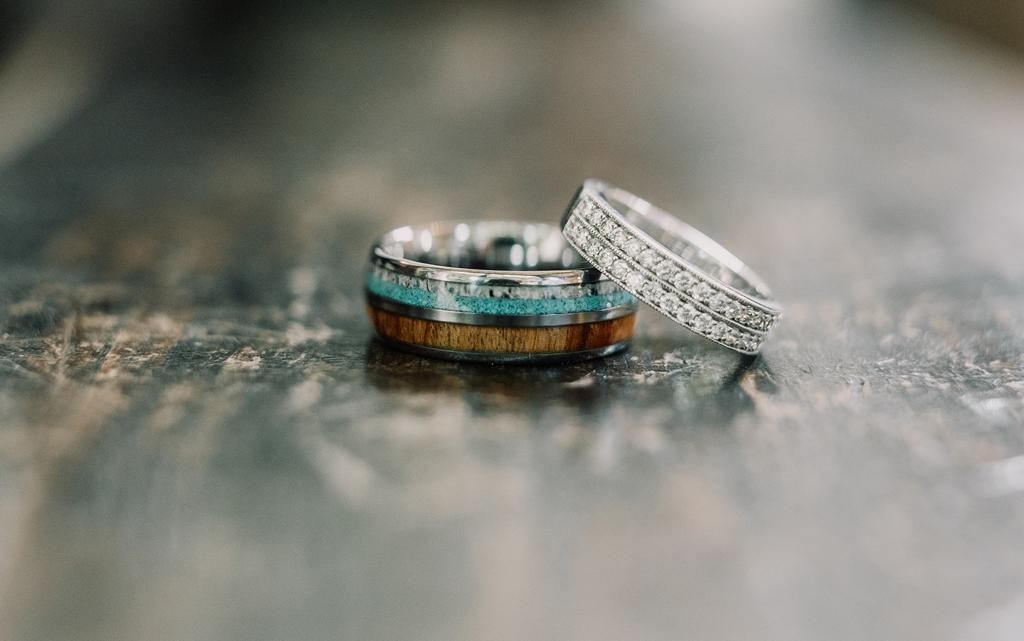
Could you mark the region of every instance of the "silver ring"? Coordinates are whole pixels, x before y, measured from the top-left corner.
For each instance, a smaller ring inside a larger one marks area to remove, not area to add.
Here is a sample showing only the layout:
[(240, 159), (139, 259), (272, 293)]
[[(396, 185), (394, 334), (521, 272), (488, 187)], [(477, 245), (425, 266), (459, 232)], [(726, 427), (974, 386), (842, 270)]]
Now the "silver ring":
[(745, 354), (756, 354), (781, 316), (782, 310), (763, 281), (739, 259), (696, 229), (631, 193), (598, 180), (588, 179), (581, 186), (562, 220), (563, 233), (580, 254), (621, 286), (666, 316), (697, 334)]
[(372, 249), (366, 287), (370, 303), (382, 303), (389, 311), (427, 319), (471, 325), (531, 327), (546, 327), (609, 320), (637, 311), (635, 298), (598, 270), (584, 262), (552, 224), (487, 221), (451, 221), (404, 227), (388, 232)]
[(454, 221), (399, 228), (385, 235), (373, 246), (366, 275), (367, 310), (378, 334), (386, 341), (425, 355), (467, 360), (538, 363), (592, 358), (624, 349), (631, 338), (637, 305), (635, 297), (585, 261), (567, 242), (554, 224), (484, 221)]

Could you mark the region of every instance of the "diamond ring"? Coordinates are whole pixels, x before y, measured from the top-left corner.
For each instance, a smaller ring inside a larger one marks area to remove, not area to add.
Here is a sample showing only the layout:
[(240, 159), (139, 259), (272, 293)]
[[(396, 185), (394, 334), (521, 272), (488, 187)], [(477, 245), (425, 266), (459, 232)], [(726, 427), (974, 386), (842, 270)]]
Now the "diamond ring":
[(615, 282), (661, 313), (695, 333), (744, 354), (757, 354), (769, 332), (778, 323), (782, 310), (762, 280), (740, 260), (696, 229), (631, 193), (592, 178), (583, 183), (562, 219), (563, 234), (579, 253)]
[(388, 233), (373, 246), (366, 276), (366, 296), (371, 320), (381, 339), (410, 351), (448, 359), (514, 362), (559, 362), (607, 355), (625, 348), (631, 338), (637, 305), (634, 297), (580, 258), (554, 225), (514, 222), (480, 221), (457, 221), (399, 228)]

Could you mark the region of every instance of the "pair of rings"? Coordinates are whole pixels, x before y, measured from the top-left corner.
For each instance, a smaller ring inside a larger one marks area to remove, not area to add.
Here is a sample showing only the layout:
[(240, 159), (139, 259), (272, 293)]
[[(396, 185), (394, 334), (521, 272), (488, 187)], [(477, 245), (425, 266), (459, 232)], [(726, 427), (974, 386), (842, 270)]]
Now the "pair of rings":
[(369, 316), (379, 336), (386, 342), (419, 354), (458, 360), (541, 363), (578, 360), (611, 354), (626, 349), (632, 336), (639, 299), (688, 330), (742, 354), (756, 355), (782, 313), (763, 281), (740, 260), (694, 228), (627, 191), (596, 180), (586, 180), (578, 190), (561, 221), (561, 227), (539, 223), (480, 221), (448, 222), (403, 227), (389, 232), (372, 247), (367, 273), (366, 290)]

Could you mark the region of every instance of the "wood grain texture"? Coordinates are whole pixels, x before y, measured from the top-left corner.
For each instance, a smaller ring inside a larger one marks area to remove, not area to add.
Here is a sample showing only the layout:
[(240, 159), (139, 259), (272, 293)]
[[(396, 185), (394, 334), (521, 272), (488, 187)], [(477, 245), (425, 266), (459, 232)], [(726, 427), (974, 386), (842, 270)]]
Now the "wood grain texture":
[(367, 305), (368, 314), (377, 332), (389, 339), (411, 344), (449, 350), (497, 353), (554, 353), (596, 349), (629, 340), (633, 333), (636, 313), (610, 320), (553, 327), (500, 327), (467, 325), (405, 316)]

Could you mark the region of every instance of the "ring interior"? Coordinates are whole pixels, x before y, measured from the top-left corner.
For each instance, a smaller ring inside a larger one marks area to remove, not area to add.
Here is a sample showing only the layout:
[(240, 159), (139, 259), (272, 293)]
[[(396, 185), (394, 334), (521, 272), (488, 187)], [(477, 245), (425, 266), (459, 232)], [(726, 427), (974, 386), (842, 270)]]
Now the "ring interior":
[(431, 265), (455, 268), (501, 271), (533, 271), (593, 268), (565, 241), (558, 226), (539, 223), (522, 223), (492, 221), (441, 223), (401, 228), (390, 233), (384, 240), (381, 248), (389, 255)]
[(622, 189), (605, 186), (598, 190), (600, 195), (627, 220), (673, 253), (710, 276), (749, 296), (760, 299), (771, 299), (770, 290), (743, 262), (704, 234), (665, 211)]

